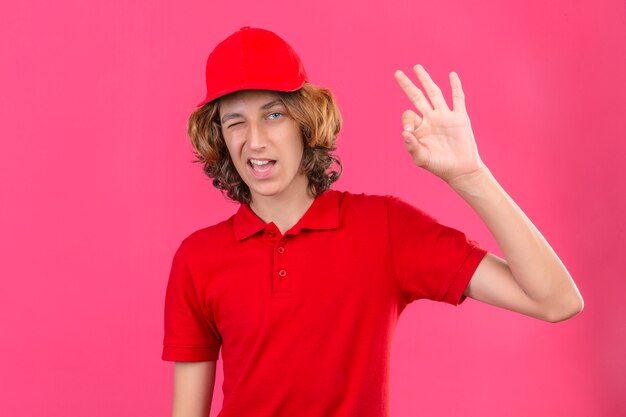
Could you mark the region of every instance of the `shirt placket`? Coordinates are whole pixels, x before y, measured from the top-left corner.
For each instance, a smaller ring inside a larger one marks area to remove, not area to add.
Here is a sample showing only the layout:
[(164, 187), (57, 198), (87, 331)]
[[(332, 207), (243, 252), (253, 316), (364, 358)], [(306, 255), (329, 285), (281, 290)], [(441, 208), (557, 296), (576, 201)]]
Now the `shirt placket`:
[(292, 296), (293, 284), (293, 276), (289, 276), (289, 271), (287, 259), (288, 257), (287, 236), (281, 234), (277, 227), (273, 223), (269, 223), (266, 228), (265, 237), (270, 243), (272, 248), (272, 296), (277, 297)]

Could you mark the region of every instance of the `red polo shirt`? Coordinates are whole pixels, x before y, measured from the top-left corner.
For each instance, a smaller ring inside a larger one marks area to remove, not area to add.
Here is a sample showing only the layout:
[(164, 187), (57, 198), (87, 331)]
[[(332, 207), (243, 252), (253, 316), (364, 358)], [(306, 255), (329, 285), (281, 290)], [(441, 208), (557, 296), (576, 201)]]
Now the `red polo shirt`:
[(463, 292), (477, 266), (487, 251), (460, 231), (443, 225), (424, 212), (395, 197), (358, 194), (328, 190), (316, 198), (302, 219), (283, 235), (272, 221), (267, 225), (246, 205), (241, 205), (237, 213), (221, 223), (196, 231), (184, 239), (174, 256), (165, 299), (165, 333), (162, 359), (169, 361), (216, 361), (221, 347), (224, 375), (223, 387), (224, 401), (219, 416), (292, 417), (387, 416), (389, 358), (392, 336), (399, 316), (408, 303), (418, 299), (428, 299), (456, 305), (464, 301)]

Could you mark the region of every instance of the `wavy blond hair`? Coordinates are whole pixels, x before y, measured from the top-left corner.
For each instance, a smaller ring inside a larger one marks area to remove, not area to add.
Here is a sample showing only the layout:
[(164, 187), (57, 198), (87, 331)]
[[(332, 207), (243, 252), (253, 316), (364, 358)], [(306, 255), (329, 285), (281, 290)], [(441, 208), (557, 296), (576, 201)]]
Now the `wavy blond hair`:
[[(315, 196), (330, 188), (331, 184), (338, 180), (342, 172), (341, 160), (331, 153), (336, 150), (336, 140), (342, 124), (341, 115), (330, 90), (306, 82), (299, 90), (292, 92), (276, 92), (284, 105), (289, 116), (299, 123), (304, 143), (304, 149), (301, 166), (308, 179), (310, 192)], [(219, 117), (219, 98), (207, 103), (193, 112), (188, 119), (187, 132), (194, 150), (195, 162), (203, 164), (203, 171), (212, 181), (214, 186), (222, 191), (229, 199), (243, 203), (250, 203), (251, 197), (249, 188), (241, 178), (232, 161), (223, 137)], [(338, 171), (330, 167), (334, 164), (338, 167)]]

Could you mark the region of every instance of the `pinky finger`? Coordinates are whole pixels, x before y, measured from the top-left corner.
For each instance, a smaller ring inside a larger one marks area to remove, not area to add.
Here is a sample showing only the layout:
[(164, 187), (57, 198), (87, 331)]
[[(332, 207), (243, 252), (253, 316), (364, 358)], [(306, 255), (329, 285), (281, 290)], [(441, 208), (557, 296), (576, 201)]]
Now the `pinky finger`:
[(453, 111), (459, 111), (466, 112), (465, 103), (465, 98), (460, 79), (456, 72), (450, 72), (450, 80), (452, 93), (453, 105)]

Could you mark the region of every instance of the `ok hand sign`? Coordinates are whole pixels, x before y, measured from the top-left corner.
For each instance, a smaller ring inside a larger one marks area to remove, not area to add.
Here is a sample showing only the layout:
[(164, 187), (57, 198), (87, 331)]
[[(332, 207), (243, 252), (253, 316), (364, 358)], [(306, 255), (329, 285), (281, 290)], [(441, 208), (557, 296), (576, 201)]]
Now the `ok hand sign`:
[(430, 103), (422, 92), (401, 70), (397, 70), (394, 74), (395, 79), (414, 105), (419, 114), (409, 109), (402, 114), (402, 121), (404, 129), (402, 133), (406, 147), (416, 165), (424, 168), (436, 175), (448, 183), (462, 175), (475, 173), (485, 166), (479, 156), (468, 116), (465, 108), (464, 95), (458, 75), (454, 72), (449, 73), (453, 100), (453, 110), (449, 109), (441, 91), (421, 65), (417, 64), (413, 68), (417, 76), (428, 96)]

